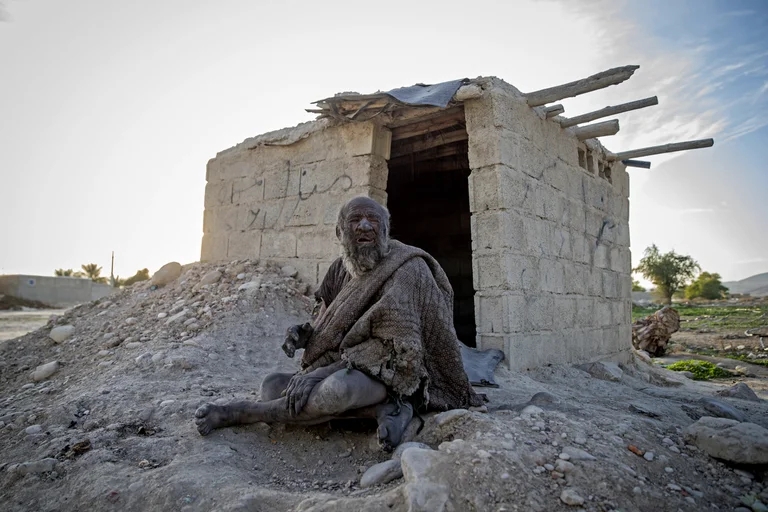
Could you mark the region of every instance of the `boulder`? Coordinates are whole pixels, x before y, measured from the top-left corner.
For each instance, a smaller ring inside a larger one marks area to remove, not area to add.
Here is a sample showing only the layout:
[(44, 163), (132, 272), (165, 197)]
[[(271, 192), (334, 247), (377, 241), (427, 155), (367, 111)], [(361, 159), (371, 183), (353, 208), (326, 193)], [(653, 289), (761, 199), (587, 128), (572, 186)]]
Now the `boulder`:
[(746, 383), (740, 382), (730, 388), (716, 392), (718, 395), (726, 397), (736, 398), (744, 400), (760, 402), (761, 400), (749, 386)]
[(36, 382), (42, 381), (48, 378), (58, 371), (60, 365), (58, 361), (53, 361), (39, 366), (31, 373), (32, 380)]
[(602, 380), (619, 382), (622, 378), (623, 372), (616, 363), (610, 362), (594, 362), (576, 366), (576, 368), (588, 373), (593, 377)]
[(64, 325), (53, 328), (50, 332), (49, 336), (53, 341), (57, 343), (61, 343), (72, 337), (75, 331), (75, 327), (71, 325)]
[(687, 440), (713, 457), (729, 462), (740, 464), (768, 464), (768, 430), (756, 424), (724, 418), (717, 418), (706, 416), (685, 428), (684, 433)]
[(403, 476), (403, 472), (401, 467), (401, 463), (399, 459), (392, 459), (390, 460), (376, 464), (366, 471), (361, 478), (360, 482), (360, 486), (364, 488), (387, 483)]
[(291, 278), (295, 277), (298, 273), (297, 269), (291, 265), (287, 265), (283, 267), (282, 266), (281, 271), (282, 275), (286, 277), (291, 277)]
[(203, 276), (200, 281), (200, 285), (211, 285), (217, 283), (221, 278), (223, 274), (217, 270), (212, 270)]
[(727, 418), (742, 422), (747, 421), (746, 416), (742, 413), (729, 405), (709, 397), (704, 397), (698, 401), (709, 414), (716, 417)]
[(178, 262), (170, 262), (159, 269), (152, 277), (150, 281), (152, 285), (160, 286), (164, 286), (175, 280), (181, 275), (182, 267)]
[(395, 450), (392, 456), (392, 459), (400, 459), (404, 451), (410, 448), (418, 448), (428, 450), (432, 449), (424, 443), (418, 442), (406, 442), (399, 445)]

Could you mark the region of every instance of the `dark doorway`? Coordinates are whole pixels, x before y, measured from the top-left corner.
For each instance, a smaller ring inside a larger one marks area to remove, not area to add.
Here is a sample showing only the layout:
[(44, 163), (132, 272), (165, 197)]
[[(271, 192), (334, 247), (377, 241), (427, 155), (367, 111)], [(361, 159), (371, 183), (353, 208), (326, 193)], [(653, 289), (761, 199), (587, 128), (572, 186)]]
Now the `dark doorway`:
[(392, 217), (392, 236), (404, 243), (425, 249), (438, 261), (446, 273), (454, 291), (454, 324), (459, 339), (468, 346), (475, 347), (476, 327), (474, 313), (474, 298), (468, 181), (470, 171), (467, 152), (467, 134), (464, 123), (463, 110), (450, 109), (435, 118), (391, 129), (393, 137), (387, 189), (388, 197), (387, 204)]

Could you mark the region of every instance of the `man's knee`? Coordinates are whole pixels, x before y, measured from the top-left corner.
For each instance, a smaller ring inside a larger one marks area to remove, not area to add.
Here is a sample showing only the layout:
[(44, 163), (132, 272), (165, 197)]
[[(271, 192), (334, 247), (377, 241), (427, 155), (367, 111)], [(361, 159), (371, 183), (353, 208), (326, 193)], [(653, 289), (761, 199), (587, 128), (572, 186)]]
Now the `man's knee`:
[(278, 399), (282, 396), (282, 392), (286, 389), (293, 374), (285, 373), (271, 373), (264, 378), (261, 384), (260, 393), (260, 397), (262, 401), (268, 401)]
[(387, 393), (385, 385), (357, 370), (350, 370), (344, 369), (336, 372), (322, 381), (313, 391), (309, 401), (315, 408), (335, 414), (380, 403), (386, 399)]

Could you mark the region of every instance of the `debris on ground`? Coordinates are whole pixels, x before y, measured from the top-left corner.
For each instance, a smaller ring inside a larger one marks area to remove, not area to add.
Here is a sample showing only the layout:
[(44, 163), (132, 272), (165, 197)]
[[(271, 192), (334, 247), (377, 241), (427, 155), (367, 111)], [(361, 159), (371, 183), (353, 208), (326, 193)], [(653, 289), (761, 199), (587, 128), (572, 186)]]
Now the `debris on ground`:
[(667, 345), (672, 334), (678, 331), (680, 327), (680, 317), (677, 311), (670, 306), (666, 306), (647, 317), (635, 321), (632, 326), (632, 343), (635, 349), (640, 350), (644, 350), (654, 357), (658, 357), (664, 355)]

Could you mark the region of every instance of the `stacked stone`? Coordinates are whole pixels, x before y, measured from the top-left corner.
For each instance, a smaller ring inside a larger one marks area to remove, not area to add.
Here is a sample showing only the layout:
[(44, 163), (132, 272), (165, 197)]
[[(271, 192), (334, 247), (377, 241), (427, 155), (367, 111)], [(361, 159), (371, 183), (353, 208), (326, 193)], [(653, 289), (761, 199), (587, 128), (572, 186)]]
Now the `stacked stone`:
[(464, 102), (469, 139), (470, 185), (476, 317), (478, 347), (503, 349), (513, 370), (555, 363), (576, 363), (601, 357), (626, 358), (631, 346), (631, 269), (628, 221), (628, 176), (621, 162), (608, 163), (603, 148), (594, 140), (581, 143), (571, 132), (528, 106), (516, 89), (493, 78), (482, 97)]

